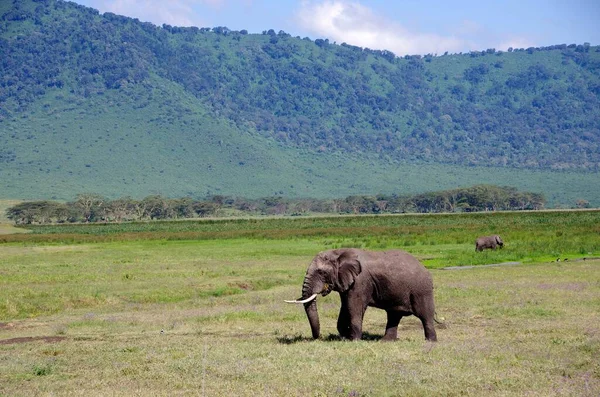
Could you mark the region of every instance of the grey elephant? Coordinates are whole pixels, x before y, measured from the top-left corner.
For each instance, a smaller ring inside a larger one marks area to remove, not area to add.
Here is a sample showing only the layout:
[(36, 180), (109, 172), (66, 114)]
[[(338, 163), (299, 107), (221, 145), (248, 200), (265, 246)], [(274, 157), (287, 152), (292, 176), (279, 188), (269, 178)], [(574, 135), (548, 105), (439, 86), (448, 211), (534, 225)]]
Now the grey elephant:
[(341, 306), (337, 323), (337, 329), (341, 337), (353, 340), (361, 339), (363, 316), (368, 306), (384, 309), (387, 313), (387, 321), (385, 334), (382, 340), (395, 340), (397, 336), (397, 328), (402, 317), (414, 315), (421, 320), (424, 330), (425, 338), (430, 341), (437, 341), (434, 325), (435, 312), (433, 290), (433, 283), (431, 275), (418, 260), (407, 252), (396, 250), (381, 252), (374, 252), (358, 249), (349, 248), (330, 250), (318, 253), (306, 271), (300, 300), (286, 302), (303, 304), (310, 324), (313, 338), (317, 339), (320, 335), (320, 327), (316, 301), (317, 294), (324, 296), (335, 290), (340, 294)]
[(476, 244), (475, 251), (482, 251), (485, 249), (492, 249), (496, 250), (497, 246), (503, 247), (504, 243), (499, 235), (493, 235), (489, 236), (483, 236), (476, 239), (475, 246)]

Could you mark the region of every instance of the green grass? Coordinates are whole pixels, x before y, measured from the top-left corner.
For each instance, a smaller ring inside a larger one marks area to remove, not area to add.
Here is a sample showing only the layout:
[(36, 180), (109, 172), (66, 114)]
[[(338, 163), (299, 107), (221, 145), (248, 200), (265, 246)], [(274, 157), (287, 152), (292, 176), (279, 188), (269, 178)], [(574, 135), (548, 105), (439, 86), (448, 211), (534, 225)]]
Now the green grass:
[[(111, 233), (85, 225), (68, 227), (69, 240), (63, 229), (39, 228), (0, 246), (0, 395), (75, 395), (328, 396), (533, 395), (596, 396), (600, 388), (600, 260), (549, 262), (560, 244), (570, 256), (584, 243), (598, 256), (598, 211), (550, 213), (484, 214), (463, 216), (355, 217), (284, 220), (127, 224)], [(336, 245), (370, 245), (374, 249), (403, 248), (423, 259), (434, 277), (436, 311), (446, 324), (437, 327), (439, 343), (425, 343), (421, 324), (413, 317), (402, 319), (397, 343), (377, 343), (385, 328), (385, 312), (369, 308), (364, 321), (365, 338), (359, 342), (340, 341), (335, 326), (340, 303), (336, 293), (318, 300), (323, 337), (313, 342), (303, 309), (282, 302), (299, 296), (306, 267), (316, 252)], [(514, 231), (503, 250), (475, 254), (472, 234), (510, 225)], [(441, 264), (480, 264), (506, 261), (518, 257), (526, 265), (439, 270)], [(183, 233), (199, 233), (196, 239), (176, 240)], [(413, 243), (402, 245), (409, 230)]]
[[(313, 217), (255, 219), (196, 220), (163, 222), (140, 222), (116, 224), (88, 224), (29, 226), (30, 234), (0, 236), (0, 242), (17, 243), (79, 244), (97, 242), (139, 241), (220, 240), (300, 240), (318, 243), (321, 248), (358, 247), (380, 250), (394, 248), (403, 248), (414, 253), (430, 268), (463, 265), (487, 264), (512, 261), (529, 262), (571, 259), (600, 255), (600, 211), (590, 211), (509, 212), (465, 214)], [(500, 234), (506, 243), (504, 249), (480, 253), (474, 252), (474, 241), (479, 235)]]
[[(279, 285), (299, 283), (304, 274), (288, 267), (290, 258), (295, 261), (297, 257), (309, 256), (318, 249), (318, 245), (309, 243), (299, 244), (293, 241), (272, 243), (249, 240), (227, 240), (202, 242), (166, 242), (148, 241), (125, 243), (110, 243), (79, 245), (39, 246), (12, 246), (4, 247), (0, 256), (2, 267), (2, 297), (0, 301), (0, 320), (44, 315), (61, 312), (70, 308), (98, 307), (115, 304), (149, 304), (172, 303), (230, 295), (272, 288)], [(243, 267), (239, 266), (243, 257)]]

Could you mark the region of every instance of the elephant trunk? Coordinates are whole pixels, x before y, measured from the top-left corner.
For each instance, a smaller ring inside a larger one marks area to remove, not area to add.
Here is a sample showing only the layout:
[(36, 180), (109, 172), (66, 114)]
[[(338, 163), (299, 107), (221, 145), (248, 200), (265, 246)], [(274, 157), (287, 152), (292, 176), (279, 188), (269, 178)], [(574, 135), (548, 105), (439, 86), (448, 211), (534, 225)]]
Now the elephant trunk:
[[(317, 308), (316, 298), (311, 301), (304, 303), (305, 310), (311, 327), (312, 335), (314, 339), (318, 339), (320, 335), (320, 326)], [(313, 293), (313, 288), (312, 284), (310, 280), (310, 276), (307, 274), (303, 285), (302, 296), (304, 298), (311, 296)]]
[(314, 275), (313, 265), (311, 263), (304, 280), (301, 299), (293, 300), (286, 300), (285, 302), (293, 304), (304, 304), (305, 309), (311, 329), (313, 338), (318, 339), (320, 335), (320, 326), (317, 308), (316, 299), (317, 295), (326, 291), (326, 286), (320, 278), (315, 276)]
[(305, 310), (311, 327), (312, 335), (314, 339), (318, 339), (320, 335), (320, 326), (317, 308), (316, 300), (314, 300), (305, 304)]

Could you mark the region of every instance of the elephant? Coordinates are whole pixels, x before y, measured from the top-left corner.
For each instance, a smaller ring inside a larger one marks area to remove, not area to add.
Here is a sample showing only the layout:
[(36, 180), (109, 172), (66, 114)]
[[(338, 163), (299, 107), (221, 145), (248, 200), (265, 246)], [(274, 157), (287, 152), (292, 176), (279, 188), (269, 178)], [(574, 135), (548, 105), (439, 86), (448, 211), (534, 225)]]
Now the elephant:
[(495, 250), (497, 246), (503, 247), (504, 243), (499, 235), (492, 235), (490, 236), (484, 236), (477, 238), (475, 243), (476, 247), (475, 248), (476, 251), (482, 251), (485, 249), (493, 249)]
[(341, 337), (352, 340), (362, 339), (362, 325), (364, 313), (369, 306), (385, 310), (387, 314), (386, 330), (382, 340), (387, 341), (397, 340), (397, 328), (402, 317), (413, 315), (420, 319), (424, 329), (425, 339), (429, 341), (438, 341), (434, 325), (435, 312), (432, 276), (416, 258), (405, 251), (393, 250), (378, 252), (352, 248), (326, 250), (317, 254), (308, 267), (304, 280), (301, 299), (286, 302), (303, 304), (310, 324), (313, 338), (317, 340), (321, 334), (316, 302), (317, 295), (327, 296), (332, 290), (340, 293), (341, 305), (337, 323), (337, 329)]

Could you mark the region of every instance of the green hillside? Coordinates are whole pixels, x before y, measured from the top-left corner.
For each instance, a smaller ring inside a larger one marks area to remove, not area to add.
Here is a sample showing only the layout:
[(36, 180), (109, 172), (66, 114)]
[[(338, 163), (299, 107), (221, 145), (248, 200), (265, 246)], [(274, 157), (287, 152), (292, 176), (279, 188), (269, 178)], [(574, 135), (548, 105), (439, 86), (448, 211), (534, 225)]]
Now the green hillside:
[(352, 194), (396, 193), (407, 194), (481, 184), (505, 185), (544, 193), (550, 205), (572, 206), (578, 198), (600, 207), (600, 48), (586, 44), (438, 56), (397, 57), (387, 52), (292, 37), (285, 33), (248, 34), (227, 29), (160, 27), (66, 2), (52, 0), (1, 2), (0, 11), (0, 198), (25, 199), (72, 199), (77, 193), (94, 192), (113, 197), (159, 194), (175, 197), (219, 194), (250, 197), (281, 195), (292, 197), (340, 197)]

